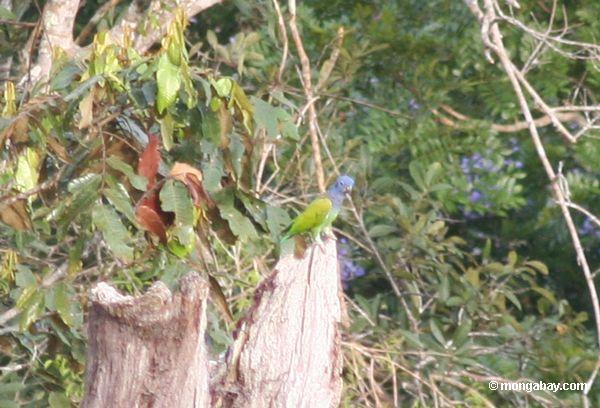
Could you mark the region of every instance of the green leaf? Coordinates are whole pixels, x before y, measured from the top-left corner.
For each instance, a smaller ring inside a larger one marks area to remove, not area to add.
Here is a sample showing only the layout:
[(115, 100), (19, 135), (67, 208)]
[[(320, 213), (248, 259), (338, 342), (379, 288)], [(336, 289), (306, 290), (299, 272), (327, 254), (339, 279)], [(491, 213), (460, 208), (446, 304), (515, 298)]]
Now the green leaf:
[(161, 208), (165, 211), (170, 212), (174, 212), (177, 224), (180, 226), (193, 226), (194, 222), (194, 211), (193, 204), (186, 187), (181, 182), (174, 180), (168, 180), (161, 189), (160, 194)]
[(234, 170), (236, 175), (241, 179), (242, 173), (242, 159), (245, 152), (245, 147), (239, 135), (235, 133), (230, 135), (230, 140), (229, 149), (231, 153), (231, 158)]
[(81, 68), (77, 64), (73, 63), (67, 63), (57, 74), (52, 76), (51, 83), (51, 89), (55, 91), (64, 89), (73, 84), (77, 81), (77, 77), (81, 74)]
[(21, 314), (19, 324), (20, 329), (23, 330), (27, 329), (41, 314), (43, 310), (44, 296), (44, 292), (40, 291), (37, 286), (27, 287), (26, 289), (17, 303), (17, 307), (21, 310)]
[(56, 310), (63, 321), (67, 326), (72, 327), (73, 325), (73, 317), (70, 306), (70, 299), (77, 299), (71, 296), (65, 283), (59, 283), (54, 289), (54, 305)]
[(131, 200), (127, 191), (123, 184), (118, 182), (113, 177), (107, 177), (106, 180), (109, 187), (103, 191), (104, 195), (119, 212), (126, 216), (129, 221), (135, 224), (136, 220)]
[(0, 18), (6, 20), (15, 20), (16, 18), (15, 14), (13, 13), (7, 8), (3, 6), (0, 6)]
[(447, 274), (442, 274), (440, 280), (438, 291), (440, 301), (445, 302), (450, 296), (450, 282)]
[(172, 117), (169, 113), (166, 113), (160, 121), (160, 126), (163, 145), (168, 152), (173, 146), (173, 135), (175, 123)]
[(441, 229), (445, 227), (445, 225), (444, 221), (440, 220), (438, 220), (433, 223), (427, 228), (427, 233), (430, 235), (434, 235), (438, 233)]
[(201, 146), (203, 153), (207, 155), (208, 159), (202, 161), (202, 172), (204, 176), (203, 184), (206, 190), (210, 193), (214, 193), (221, 189), (221, 180), (225, 173), (223, 169), (223, 160), (221, 151), (208, 141), (202, 141)]
[(532, 287), (532, 290), (536, 292), (541, 295), (548, 300), (553, 304), (557, 303), (555, 295), (550, 291), (544, 288), (535, 286), (537, 287)]
[(507, 291), (509, 290), (505, 291), (500, 292), (514, 305), (521, 311), (522, 309), (521, 303), (519, 301), (512, 291)]
[[(203, 144), (209, 142), (216, 146), (220, 144), (220, 125), (219, 120), (216, 114), (210, 110), (202, 110), (202, 124), (201, 122), (202, 135), (206, 140)], [(203, 151), (205, 148), (203, 146)]]
[(433, 335), (438, 342), (443, 346), (444, 346), (446, 342), (443, 335), (441, 331), (433, 319), (432, 318), (429, 322), (430, 328)]
[(456, 330), (453, 336), (453, 343), (456, 348), (462, 347), (468, 339), (472, 328), (472, 321), (469, 319), (465, 319), (461, 324)]
[(544, 275), (548, 275), (549, 273), (548, 267), (543, 263), (539, 261), (531, 260), (533, 261), (526, 261), (524, 265), (528, 266), (538, 271), (542, 274)]
[(172, 229), (172, 235), (178, 239), (174, 240), (169, 240), (168, 245), (169, 250), (179, 257), (184, 258), (188, 256), (193, 250), (196, 239), (196, 235), (192, 225), (186, 226), (177, 226)]
[(266, 221), (270, 232), (274, 240), (278, 241), (284, 229), (290, 225), (292, 221), (287, 212), (281, 208), (269, 205), (266, 207), (267, 213), (267, 219)]
[(22, 288), (34, 285), (37, 283), (35, 276), (27, 267), (18, 267), (18, 272), (15, 277), (15, 283), (17, 286)]
[(96, 174), (89, 174), (69, 183), (68, 189), (73, 194), (72, 199), (64, 202), (58, 211), (58, 223), (59, 231), (58, 235), (62, 236), (73, 221), (82, 214), (87, 214), (88, 210), (99, 197), (99, 188), (101, 181), (100, 175)]
[(22, 154), (18, 156), (17, 163), (17, 167), (15, 175), (16, 186), (22, 191), (33, 189), (37, 185), (39, 174), (40, 161), (39, 154), (31, 148), (26, 148)]
[(516, 252), (514, 251), (510, 251), (508, 255), (508, 265), (513, 266), (516, 264), (518, 257)]
[(99, 204), (94, 207), (92, 214), (92, 219), (97, 228), (101, 231), (108, 246), (116, 256), (126, 261), (131, 261), (133, 258), (133, 248), (127, 245), (131, 240), (129, 232), (123, 224), (115, 210), (111, 207)]
[(268, 136), (273, 140), (277, 139), (280, 133), (284, 136), (296, 140), (299, 138), (296, 127), (293, 122), (291, 117), (283, 108), (275, 107), (259, 98), (253, 97), (251, 99), (254, 112), (254, 119), (258, 127), (264, 127)]
[[(17, 378), (17, 381), (13, 381), (9, 380), (9, 377), (5, 375), (1, 384), (0, 382), (0, 396), (7, 398), (14, 399), (15, 394), (21, 390), (26, 386), (24, 382), (23, 383), (21, 378)], [(5, 405), (5, 400), (0, 400), (0, 406), (3, 407), (11, 408), (14, 406), (9, 404)], [(21, 407), (22, 405), (14, 403), (16, 408)]]
[(217, 92), (218, 96), (223, 98), (226, 97), (230, 96), (231, 91), (233, 87), (233, 83), (231, 79), (227, 78), (221, 78), (217, 81), (211, 80), (211, 83)]
[(427, 171), (425, 175), (425, 182), (428, 186), (441, 175), (442, 171), (442, 167), (440, 163), (438, 162), (434, 162), (429, 166)]
[(52, 408), (69, 408), (71, 407), (71, 403), (68, 397), (63, 393), (55, 392), (51, 392), (48, 399), (49, 406)]
[(251, 221), (235, 208), (233, 194), (229, 191), (225, 191), (214, 198), (217, 200), (220, 214), (227, 221), (232, 232), (241, 240), (245, 242), (258, 239), (258, 234)]
[(418, 335), (406, 330), (399, 329), (400, 334), (402, 335), (409, 345), (410, 345), (417, 348), (421, 348), (424, 346), (423, 345)]
[(397, 228), (395, 226), (389, 225), (379, 224), (381, 225), (376, 225), (372, 227), (369, 231), (369, 235), (373, 238), (378, 238), (392, 234), (396, 232), (397, 232)]
[(158, 112), (162, 114), (164, 110), (171, 106), (175, 102), (179, 90), (181, 86), (181, 79), (179, 69), (179, 67), (171, 63), (167, 54), (163, 53), (159, 60), (157, 71), (157, 82), (158, 88), (156, 104)]
[(106, 163), (112, 168), (126, 175), (132, 186), (138, 190), (145, 191), (147, 187), (148, 182), (145, 177), (135, 174), (135, 173), (132, 167), (115, 156), (111, 156), (106, 159)]
[(412, 161), (409, 165), (409, 172), (416, 185), (423, 191), (426, 191), (427, 185), (425, 182), (423, 174), (423, 170), (420, 163), (416, 161)]

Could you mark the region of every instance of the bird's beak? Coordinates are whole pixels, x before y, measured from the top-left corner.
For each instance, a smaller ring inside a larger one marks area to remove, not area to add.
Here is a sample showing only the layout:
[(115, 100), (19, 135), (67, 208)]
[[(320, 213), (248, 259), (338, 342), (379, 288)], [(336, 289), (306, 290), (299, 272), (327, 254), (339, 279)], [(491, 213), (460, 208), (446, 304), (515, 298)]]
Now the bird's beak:
[(350, 194), (352, 190), (352, 187), (348, 186), (344, 188), (344, 192), (347, 194)]

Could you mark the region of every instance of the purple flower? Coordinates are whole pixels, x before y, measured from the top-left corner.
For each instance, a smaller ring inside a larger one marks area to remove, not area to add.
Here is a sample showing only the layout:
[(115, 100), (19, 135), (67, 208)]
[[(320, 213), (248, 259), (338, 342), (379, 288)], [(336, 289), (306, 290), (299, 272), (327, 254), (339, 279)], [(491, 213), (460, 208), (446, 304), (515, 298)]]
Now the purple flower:
[(588, 218), (586, 218), (583, 223), (581, 227), (579, 228), (579, 232), (581, 235), (594, 237), (598, 239), (600, 239), (600, 228), (599, 228)]
[(414, 99), (410, 99), (408, 103), (409, 109), (413, 111), (415, 111), (421, 108), (421, 105), (415, 100)]
[(481, 200), (483, 197), (482, 193), (477, 190), (473, 190), (470, 194), (469, 196), (469, 200), (473, 203), (475, 203)]
[(470, 171), (470, 161), (468, 157), (463, 157), (461, 158), (460, 167), (464, 174), (468, 174)]
[(341, 238), (338, 247), (338, 263), (339, 261), (341, 279), (344, 289), (347, 289), (349, 286), (349, 282), (356, 278), (363, 276), (366, 274), (365, 268), (357, 264), (352, 260), (350, 256), (351, 252), (351, 248), (348, 244), (348, 239)]

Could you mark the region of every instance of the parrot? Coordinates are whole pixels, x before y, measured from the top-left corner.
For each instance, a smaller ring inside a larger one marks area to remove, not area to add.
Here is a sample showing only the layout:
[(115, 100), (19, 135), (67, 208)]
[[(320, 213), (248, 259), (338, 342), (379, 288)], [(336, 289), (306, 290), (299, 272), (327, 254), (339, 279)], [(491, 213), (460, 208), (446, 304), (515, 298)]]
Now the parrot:
[(321, 233), (324, 231), (331, 235), (331, 225), (341, 210), (345, 195), (351, 193), (354, 183), (353, 178), (347, 175), (340, 175), (335, 182), (327, 191), (327, 196), (315, 199), (292, 223), (287, 232), (282, 238), (282, 242), (296, 235), (309, 232), (316, 243), (322, 246)]

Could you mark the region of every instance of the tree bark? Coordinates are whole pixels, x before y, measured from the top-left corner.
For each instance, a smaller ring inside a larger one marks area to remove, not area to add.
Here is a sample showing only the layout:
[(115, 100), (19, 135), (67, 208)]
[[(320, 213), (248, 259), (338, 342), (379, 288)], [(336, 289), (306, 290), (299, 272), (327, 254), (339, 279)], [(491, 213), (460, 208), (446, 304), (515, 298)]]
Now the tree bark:
[(194, 272), (180, 280), (180, 292), (173, 295), (163, 283), (157, 282), (141, 297), (123, 296), (106, 283), (100, 283), (92, 290), (88, 332), (88, 350), (85, 397), (83, 407), (94, 408), (119, 407), (206, 407), (209, 403), (208, 378), (208, 360), (204, 337), (206, 322), (206, 302), (209, 286)]
[(284, 257), (279, 261), (270, 277), (263, 281), (257, 289), (253, 306), (247, 316), (238, 326), (235, 341), (229, 352), (229, 376), (225, 381), (222, 398), (224, 407), (338, 407), (341, 394), (341, 358), (339, 325), (342, 313), (336, 244), (334, 240), (327, 240), (322, 248), (314, 245), (308, 249), (302, 259), (297, 259), (292, 255)]
[[(109, 31), (110, 37), (117, 42), (122, 42), (126, 29), (134, 34), (134, 47), (140, 53), (144, 53), (165, 34), (174, 16), (174, 12), (177, 7), (183, 7), (188, 19), (224, 0), (147, 0), (143, 2), (133, 1), (120, 22)], [(81, 54), (90, 47), (82, 48), (75, 43), (73, 35), (73, 28), (81, 0), (48, 0), (45, 5), (42, 20), (43, 31), (40, 42), (37, 60), (28, 73), (23, 79), (21, 83), (33, 83), (47, 79), (52, 66), (54, 49), (60, 48), (69, 55)], [(157, 27), (149, 25), (142, 30), (138, 30), (143, 23), (149, 23), (151, 14), (158, 23)], [(143, 34), (138, 32), (143, 30)]]
[(153, 285), (147, 293), (139, 297), (123, 296), (106, 283), (100, 283), (92, 291), (92, 306), (89, 318), (89, 344), (84, 407), (203, 407), (207, 406), (257, 408), (278, 407), (334, 407), (339, 404), (341, 393), (341, 358), (339, 325), (343, 311), (335, 240), (327, 240), (322, 248), (313, 244), (299, 260), (292, 255), (282, 257), (270, 275), (256, 289), (253, 304), (245, 318), (238, 323), (234, 341), (221, 368), (211, 381), (210, 393), (204, 333), (206, 326), (206, 300), (208, 285), (195, 274), (188, 275), (181, 281), (181, 293), (174, 295), (160, 282)]

